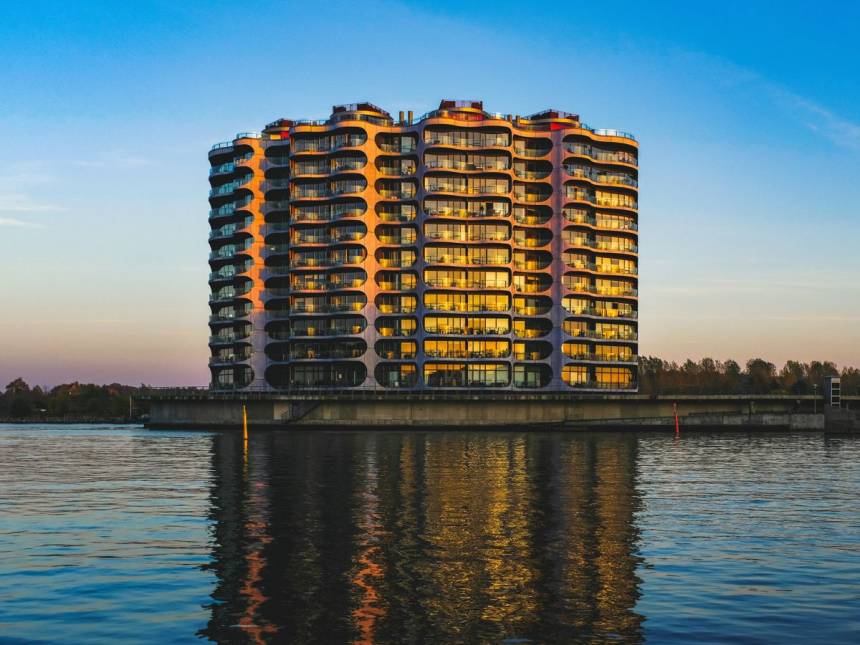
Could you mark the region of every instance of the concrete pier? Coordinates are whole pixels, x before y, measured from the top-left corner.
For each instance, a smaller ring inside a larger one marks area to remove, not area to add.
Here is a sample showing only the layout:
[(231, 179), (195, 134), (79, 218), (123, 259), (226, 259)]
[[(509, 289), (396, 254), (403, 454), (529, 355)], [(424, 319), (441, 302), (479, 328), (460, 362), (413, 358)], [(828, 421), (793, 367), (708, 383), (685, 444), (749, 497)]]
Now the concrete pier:
[[(247, 405), (249, 422), (253, 428), (365, 427), (480, 428), (554, 428), (565, 429), (670, 427), (674, 425), (673, 409), (676, 404), (682, 428), (747, 428), (805, 430), (825, 430), (828, 418), (838, 419), (841, 428), (850, 430), (857, 420), (849, 409), (843, 415), (825, 414), (821, 402), (812, 396), (766, 395), (688, 395), (666, 396), (627, 395), (498, 394), (379, 394), (373, 393), (325, 394), (220, 393), (205, 391), (174, 390), (153, 392), (138, 398), (150, 402), (149, 426), (155, 428), (238, 428), (242, 424), (242, 404)], [(860, 408), (860, 397), (845, 397), (845, 405)]]

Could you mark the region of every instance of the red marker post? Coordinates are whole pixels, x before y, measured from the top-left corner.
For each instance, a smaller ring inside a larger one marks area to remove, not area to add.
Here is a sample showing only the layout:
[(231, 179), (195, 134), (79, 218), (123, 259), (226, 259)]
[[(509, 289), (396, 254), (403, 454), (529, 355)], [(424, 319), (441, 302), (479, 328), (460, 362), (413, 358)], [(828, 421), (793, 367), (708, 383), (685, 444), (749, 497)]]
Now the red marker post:
[(679, 420), (677, 409), (677, 403), (673, 403), (673, 408), (675, 423), (675, 433), (676, 437), (680, 435), (680, 431)]

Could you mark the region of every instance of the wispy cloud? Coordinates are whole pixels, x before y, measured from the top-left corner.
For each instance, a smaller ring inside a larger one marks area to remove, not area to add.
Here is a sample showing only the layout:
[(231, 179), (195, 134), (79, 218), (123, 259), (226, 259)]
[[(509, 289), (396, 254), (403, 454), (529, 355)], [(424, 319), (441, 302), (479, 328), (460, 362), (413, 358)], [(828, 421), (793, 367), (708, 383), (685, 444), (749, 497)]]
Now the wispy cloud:
[(0, 226), (20, 228), (37, 229), (43, 229), (46, 227), (42, 224), (11, 218), (0, 218)]
[(83, 159), (72, 161), (73, 165), (84, 168), (106, 168), (110, 167), (129, 168), (137, 168), (151, 165), (152, 161), (146, 158), (141, 157), (129, 154), (123, 151), (114, 151), (104, 156), (94, 159)]
[(835, 145), (849, 150), (860, 150), (860, 124), (837, 113), (813, 99), (799, 95), (755, 70), (737, 64), (706, 52), (675, 50), (671, 50), (674, 56), (683, 58), (701, 69), (707, 67), (710, 76), (729, 89), (740, 88), (753, 88), (757, 93), (766, 97), (779, 109), (811, 131), (825, 138)]
[(24, 193), (16, 193), (12, 192), (7, 194), (0, 193), (0, 213), (36, 213), (65, 211), (65, 207), (49, 204), (34, 201), (30, 196)]
[(826, 138), (838, 146), (854, 150), (860, 150), (860, 125), (837, 114), (823, 106), (811, 100), (792, 93), (782, 88), (770, 85), (769, 90), (774, 98), (803, 122), (808, 129)]
[[(44, 213), (64, 211), (64, 207), (42, 201), (33, 197), (30, 193), (56, 180), (45, 168), (45, 164), (37, 161), (26, 161), (5, 165), (0, 172), (0, 214), (11, 213), (15, 214), (26, 213)], [(42, 228), (40, 224), (33, 224), (13, 218), (5, 218), (3, 221), (5, 226), (22, 226)]]

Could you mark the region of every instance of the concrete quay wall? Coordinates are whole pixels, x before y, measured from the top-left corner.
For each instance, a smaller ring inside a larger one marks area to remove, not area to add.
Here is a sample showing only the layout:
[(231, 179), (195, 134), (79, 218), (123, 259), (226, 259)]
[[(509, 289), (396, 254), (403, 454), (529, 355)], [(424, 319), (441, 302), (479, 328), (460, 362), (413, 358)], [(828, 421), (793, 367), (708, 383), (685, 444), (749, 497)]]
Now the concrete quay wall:
[(808, 430), (825, 429), (825, 414), (812, 412), (812, 403), (793, 397), (735, 397), (729, 396), (656, 398), (643, 396), (576, 398), (549, 397), (492, 399), (479, 396), (436, 400), (427, 397), (385, 398), (315, 398), (307, 396), (278, 396), (245, 398), (238, 395), (231, 397), (151, 397), (149, 426), (172, 428), (213, 428), (242, 426), (242, 404), (247, 405), (249, 424), (254, 428), (327, 427), (381, 427), (494, 428), (553, 427), (570, 429), (608, 427), (670, 427), (674, 425), (673, 407), (676, 403), (682, 428), (727, 428), (750, 427)]

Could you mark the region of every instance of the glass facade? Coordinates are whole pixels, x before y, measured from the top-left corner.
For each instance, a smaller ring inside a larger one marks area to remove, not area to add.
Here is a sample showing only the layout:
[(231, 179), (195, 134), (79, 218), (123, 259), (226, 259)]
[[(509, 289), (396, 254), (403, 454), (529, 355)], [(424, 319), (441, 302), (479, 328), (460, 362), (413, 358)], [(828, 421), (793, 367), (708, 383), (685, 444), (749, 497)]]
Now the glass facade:
[(210, 150), (210, 364), (212, 388), (271, 391), (332, 390), (414, 390), (636, 391), (638, 328), (638, 144), (629, 134), (589, 129), (573, 114), (547, 111), (525, 118), (486, 113), (479, 102), (443, 102), (440, 108), (421, 117), (396, 120), (370, 103), (341, 106), (325, 121), (276, 120), (259, 134), (245, 133)]

